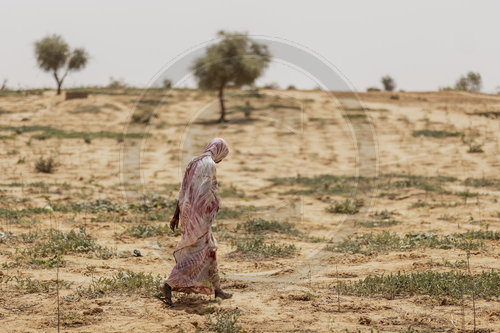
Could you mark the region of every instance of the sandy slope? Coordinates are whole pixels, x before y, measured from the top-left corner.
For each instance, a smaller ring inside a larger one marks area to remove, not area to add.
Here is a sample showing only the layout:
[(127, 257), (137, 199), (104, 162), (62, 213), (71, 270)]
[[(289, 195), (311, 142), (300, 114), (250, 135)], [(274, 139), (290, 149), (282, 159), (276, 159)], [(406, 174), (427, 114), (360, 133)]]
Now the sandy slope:
[[(394, 196), (383, 196), (380, 189), (358, 190), (368, 205), (361, 213), (351, 216), (328, 213), (325, 208), (337, 196), (284, 194), (290, 187), (272, 185), (269, 179), (275, 177), (306, 177), (323, 174), (343, 176), (396, 174), (457, 177), (457, 181), (446, 185), (452, 191), (464, 191), (467, 187), (460, 182), (469, 177), (499, 179), (500, 120), (477, 115), (487, 111), (500, 111), (500, 97), (465, 93), (397, 93), (399, 100), (391, 99), (389, 93), (365, 93), (358, 96), (368, 111), (348, 110), (348, 105), (357, 97), (346, 93), (327, 94), (319, 91), (267, 91), (262, 99), (228, 96), (230, 122), (224, 125), (214, 124), (218, 111), (214, 96), (196, 91), (173, 91), (156, 110), (157, 114), (149, 127), (128, 124), (138, 95), (92, 95), (86, 100), (65, 101), (48, 91), (42, 96), (0, 97), (0, 109), (7, 111), (0, 115), (0, 126), (49, 126), (69, 132), (146, 131), (153, 136), (143, 140), (92, 139), (89, 145), (82, 139), (29, 139), (38, 132), (15, 133), (4, 128), (0, 134), (13, 137), (0, 141), (2, 208), (44, 207), (49, 202), (75, 202), (108, 199), (123, 203), (127, 200), (120, 186), (125, 169), (128, 193), (160, 193), (163, 197), (173, 198), (185, 164), (214, 136), (225, 137), (232, 152), (218, 167), (217, 174), (222, 189), (232, 185), (244, 193), (244, 197), (230, 196), (222, 199), (224, 207), (255, 206), (258, 211), (248, 211), (239, 218), (217, 221), (229, 230), (250, 217), (293, 222), (303, 233), (337, 242), (355, 233), (378, 232), (384, 228), (366, 229), (354, 223), (367, 219), (371, 213), (387, 209), (402, 223), (384, 229), (397, 233), (434, 231), (439, 234), (476, 230), (487, 223), (491, 230), (500, 230), (499, 187), (468, 188), (481, 196), (450, 208), (436, 204), (416, 209), (408, 208), (412, 204), (421, 201), (437, 203), (461, 201), (455, 196), (430, 193), (414, 188), (403, 189)], [(101, 260), (83, 255), (67, 255), (67, 265), (59, 270), (59, 278), (73, 282), (72, 289), (61, 291), (60, 315), (63, 331), (96, 332), (194, 331), (207, 328), (205, 313), (210, 306), (241, 310), (240, 324), (247, 332), (313, 332), (378, 329), (389, 332), (399, 332), (411, 326), (420, 331), (454, 331), (462, 327), (461, 306), (440, 304), (427, 296), (397, 297), (393, 300), (377, 297), (340, 296), (340, 313), (335, 288), (338, 279), (344, 281), (361, 279), (368, 275), (401, 271), (448, 270), (442, 258), (452, 262), (465, 259), (465, 253), (459, 250), (427, 249), (396, 251), (369, 256), (324, 251), (325, 243), (275, 236), (279, 242), (294, 243), (299, 250), (292, 258), (260, 259), (234, 254), (229, 241), (220, 240), (219, 258), (224, 284), (235, 297), (219, 305), (210, 297), (177, 295), (175, 309), (165, 309), (162, 303), (151, 297), (111, 294), (95, 299), (77, 297), (75, 289), (90, 284), (92, 277), (84, 274), (90, 265), (94, 267), (96, 276), (109, 276), (121, 270), (168, 275), (174, 263), (171, 253), (179, 238), (170, 236), (135, 239), (124, 232), (131, 223), (107, 221), (91, 222), (93, 214), (56, 212), (53, 216), (41, 214), (36, 225), (25, 226), (3, 219), (0, 231), (17, 233), (53, 228), (65, 231), (83, 226), (102, 244), (124, 251), (141, 250), (145, 257)], [(0, 295), (0, 321), (3, 332), (55, 331), (57, 327), (57, 298), (55, 292), (30, 294), (3, 283)], [(488, 249), (474, 252), (472, 258), (473, 273), (499, 268), (500, 247), (498, 241), (486, 241)], [(478, 327), (491, 331), (500, 331), (499, 302), (479, 300), (476, 305)], [(424, 129), (458, 131), (482, 145), (484, 153), (470, 154), (460, 137), (441, 138), (413, 137), (413, 131)], [(51, 280), (56, 278), (56, 270), (19, 266), (2, 269), (1, 274)], [(39, 156), (55, 155), (59, 165), (54, 174), (35, 173), (34, 165)], [(8, 243), (0, 243), (0, 262), (9, 263), (14, 250)], [(233, 107), (245, 105), (247, 99), (255, 109), (249, 118)], [(13, 183), (30, 184), (38, 182), (50, 184), (48, 191), (29, 186), (12, 186)], [(465, 308), (466, 329), (473, 328), (469, 301)], [(137, 214), (137, 222), (160, 225), (168, 221), (146, 222)], [(89, 111), (89, 106), (97, 106), (99, 111)], [(366, 113), (366, 117), (344, 117)]]

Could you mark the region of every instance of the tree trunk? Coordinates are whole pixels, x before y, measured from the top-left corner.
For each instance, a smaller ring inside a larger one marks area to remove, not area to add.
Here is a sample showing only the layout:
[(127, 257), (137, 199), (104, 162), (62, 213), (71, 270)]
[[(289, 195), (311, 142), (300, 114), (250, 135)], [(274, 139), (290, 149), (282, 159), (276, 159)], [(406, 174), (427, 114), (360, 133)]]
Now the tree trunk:
[(61, 89), (64, 78), (64, 77), (60, 79), (59, 78), (56, 71), (55, 73), (54, 71), (54, 77), (57, 83), (57, 95), (60, 95), (61, 93)]
[(218, 94), (220, 105), (221, 113), (221, 117), (220, 115), (219, 121), (220, 123), (228, 121), (225, 118), (225, 108), (223, 96), (223, 88), (222, 86), (219, 90), (219, 94)]

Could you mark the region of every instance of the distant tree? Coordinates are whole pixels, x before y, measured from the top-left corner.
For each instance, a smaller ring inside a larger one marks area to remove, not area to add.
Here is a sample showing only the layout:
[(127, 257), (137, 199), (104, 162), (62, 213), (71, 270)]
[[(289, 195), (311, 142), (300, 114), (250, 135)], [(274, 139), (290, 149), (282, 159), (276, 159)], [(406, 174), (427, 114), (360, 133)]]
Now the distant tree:
[(2, 84), (0, 88), (0, 90), (5, 90), (7, 89), (7, 85), (8, 79), (4, 79)]
[(455, 85), (455, 90), (473, 92), (478, 92), (481, 90), (482, 86), (482, 79), (480, 74), (475, 72), (470, 71), (465, 75), (461, 76), (457, 81)]
[(217, 90), (219, 99), (221, 114), (219, 122), (225, 122), (224, 89), (229, 85), (236, 87), (240, 87), (244, 85), (251, 85), (263, 72), (268, 65), (271, 57), (266, 45), (260, 44), (250, 39), (246, 33), (231, 33), (220, 31), (217, 35), (223, 39), (218, 43), (208, 48), (204, 56), (195, 60), (193, 67), (194, 73), (198, 81), (199, 88), (209, 90)]
[(296, 90), (296, 87), (293, 85), (289, 85), (287, 88), (287, 90)]
[(265, 84), (262, 88), (264, 89), (277, 90), (281, 89), (280, 88), (280, 87), (277, 83), (273, 82)]
[(367, 90), (367, 92), (379, 92), (380, 90), (379, 88), (375, 87), (368, 87)]
[(381, 78), (381, 82), (383, 85), (385, 91), (392, 91), (395, 89), (396, 85), (396, 84), (393, 78), (388, 75), (385, 76)]
[[(82, 48), (77, 48), (71, 51), (70, 50), (68, 44), (58, 35), (51, 35), (53, 36), (48, 36), (35, 43), (35, 52), (37, 63), (41, 69), (47, 72), (52, 72), (57, 83), (57, 94), (60, 95), (63, 82), (70, 71), (77, 71), (85, 67), (88, 61), (88, 53)], [(59, 72), (62, 68), (63, 74)]]
[(163, 88), (167, 89), (171, 89), (172, 87), (172, 81), (169, 79), (165, 78), (163, 81)]
[(128, 86), (123, 79), (115, 79), (115, 78), (111, 76), (109, 79), (109, 82), (106, 88), (113, 89), (124, 89), (128, 87)]

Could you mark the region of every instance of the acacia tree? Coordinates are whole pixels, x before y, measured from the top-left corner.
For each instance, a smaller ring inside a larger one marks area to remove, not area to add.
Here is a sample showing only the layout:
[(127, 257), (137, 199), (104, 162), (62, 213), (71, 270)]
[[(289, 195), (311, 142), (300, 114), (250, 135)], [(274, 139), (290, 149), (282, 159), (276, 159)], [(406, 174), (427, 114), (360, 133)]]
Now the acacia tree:
[(455, 85), (455, 90), (464, 91), (474, 92), (478, 92), (481, 90), (482, 86), (482, 78), (480, 74), (479, 73), (470, 71), (465, 76), (461, 76), (457, 81)]
[(224, 89), (229, 85), (235, 87), (239, 87), (252, 84), (263, 72), (267, 67), (270, 61), (271, 57), (266, 45), (260, 44), (250, 39), (246, 33), (231, 33), (220, 31), (217, 35), (222, 38), (220, 42), (206, 49), (205, 56), (196, 59), (192, 68), (198, 81), (198, 85), (200, 89), (213, 90), (217, 90), (220, 106), (221, 114), (219, 122), (225, 122)]
[[(88, 61), (88, 53), (82, 48), (77, 48), (71, 51), (68, 44), (63, 40), (61, 36), (53, 34), (55, 35), (45, 37), (45, 38), (35, 43), (35, 52), (37, 63), (41, 69), (47, 72), (52, 72), (57, 84), (57, 94), (61, 95), (61, 88), (64, 80), (70, 71), (77, 71), (83, 69), (86, 65)], [(62, 68), (63, 74), (59, 73)]]
[(394, 80), (391, 76), (387, 75), (381, 78), (381, 83), (383, 84), (385, 92), (386, 91), (392, 91), (395, 89), (396, 85), (395, 81)]

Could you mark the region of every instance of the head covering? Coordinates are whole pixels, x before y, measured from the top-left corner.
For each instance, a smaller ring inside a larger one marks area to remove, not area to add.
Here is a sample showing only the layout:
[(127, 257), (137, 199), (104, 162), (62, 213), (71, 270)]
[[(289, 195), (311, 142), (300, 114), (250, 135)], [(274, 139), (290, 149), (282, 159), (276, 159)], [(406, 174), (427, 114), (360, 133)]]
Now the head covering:
[(229, 154), (229, 150), (228, 146), (224, 139), (220, 138), (213, 138), (208, 144), (203, 152), (204, 153), (210, 152), (211, 156), (215, 163), (218, 163)]

